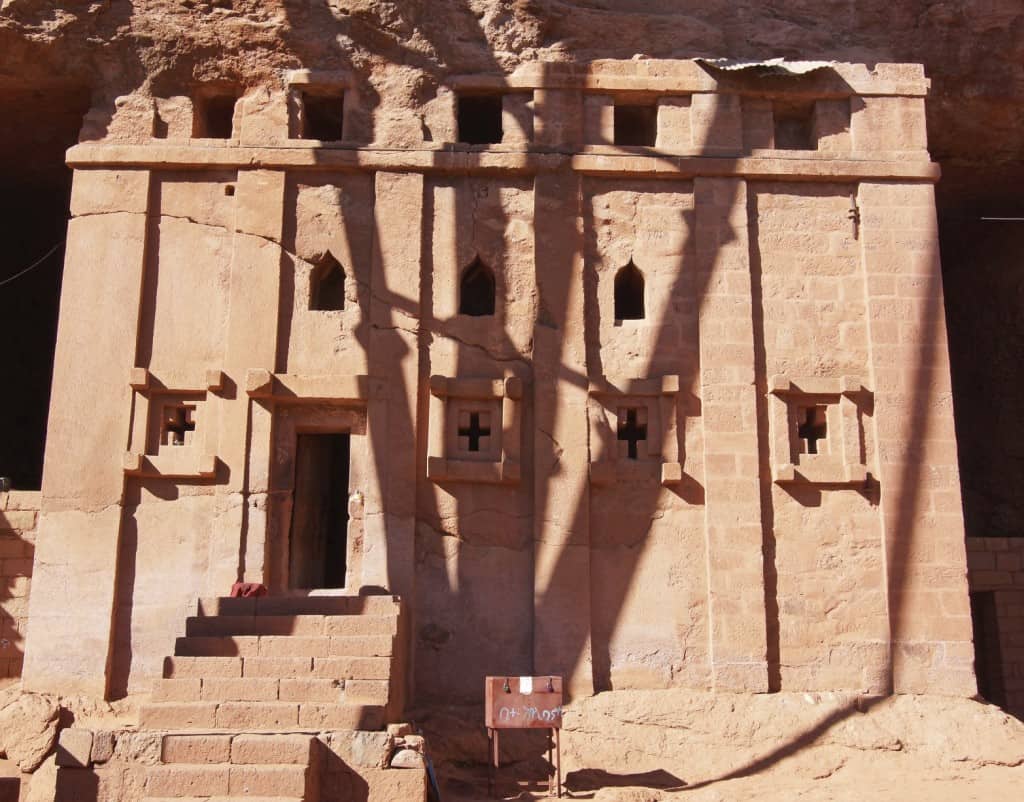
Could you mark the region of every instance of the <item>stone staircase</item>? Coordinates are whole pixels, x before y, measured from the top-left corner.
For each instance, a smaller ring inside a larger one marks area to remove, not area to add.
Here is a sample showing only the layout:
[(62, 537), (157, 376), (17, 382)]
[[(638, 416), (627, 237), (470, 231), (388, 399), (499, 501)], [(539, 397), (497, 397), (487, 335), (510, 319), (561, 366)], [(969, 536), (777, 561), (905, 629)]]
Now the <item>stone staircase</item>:
[[(150, 702), (141, 707), (139, 730), (160, 732), (160, 762), (145, 769), (143, 802), (179, 800), (190, 802), (315, 802), (321, 798), (320, 780), (333, 757), (322, 740), (324, 733), (342, 731), (379, 731), (401, 714), (403, 666), (399, 657), (400, 603), (392, 596), (312, 596), (308, 597), (220, 598), (199, 600), (197, 615), (186, 619), (186, 635), (177, 639), (173, 656), (165, 658), (163, 678), (155, 682)], [(409, 798), (422, 798), (414, 781)]]
[(155, 683), (150, 703), (141, 708), (140, 727), (153, 730), (287, 731), (292, 730), (378, 730), (401, 711), (401, 687), (396, 687), (404, 673), (396, 658), (395, 644), (399, 625), (399, 602), (391, 596), (314, 596), (310, 597), (219, 598), (199, 601), (197, 615), (186, 620), (186, 636), (177, 639), (174, 655), (165, 659), (164, 678)]

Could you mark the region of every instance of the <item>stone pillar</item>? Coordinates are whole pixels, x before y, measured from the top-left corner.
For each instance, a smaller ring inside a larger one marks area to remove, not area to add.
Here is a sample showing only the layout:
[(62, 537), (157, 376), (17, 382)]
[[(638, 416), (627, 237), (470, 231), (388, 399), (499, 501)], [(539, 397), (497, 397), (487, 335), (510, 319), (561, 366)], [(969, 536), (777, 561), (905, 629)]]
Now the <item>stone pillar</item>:
[(376, 479), (367, 485), (362, 585), (385, 587), (391, 592), (411, 600), (414, 588), (414, 543), (417, 473), (417, 443), (416, 432), (419, 373), (418, 330), (420, 314), (420, 283), (424, 181), (421, 174), (377, 173), (375, 181), (375, 236), (372, 266), (369, 349), (369, 374), (384, 381), (385, 397), (368, 400), (368, 434), (371, 452), (367, 475)]
[(716, 690), (757, 692), (768, 690), (763, 548), (756, 415), (755, 363), (747, 214), (747, 186), (742, 179), (697, 179), (693, 182), (697, 220), (697, 285), (700, 289), (700, 355), (705, 477), (708, 589), (713, 681)]
[(131, 405), (130, 370), (134, 365), (146, 245), (150, 174), (146, 171), (91, 170), (75, 172), (52, 388), (48, 425), (46, 454), (23, 679), (25, 690), (104, 697), (108, 686), (124, 483), (122, 459), (130, 424)]
[[(249, 398), (245, 390), (246, 370), (258, 368), (274, 371), (278, 331), (278, 311), (282, 253), (280, 245), (283, 225), (286, 177), (283, 171), (249, 170), (239, 172), (237, 180), (234, 249), (229, 290), (229, 313), (224, 368), (235, 388), (216, 400), (220, 411), (218, 455), (228, 468), (227, 482), (217, 484), (218, 506), (222, 512), (213, 523), (210, 560), (211, 593), (223, 594), (238, 577), (240, 559), (244, 580), (266, 582), (265, 560), (268, 477), (272, 445), (271, 411), (258, 402), (253, 403), (251, 433), (249, 422)], [(262, 467), (248, 474), (249, 487), (244, 484), (250, 457)], [(254, 314), (254, 310), (264, 310), (265, 314)]]
[(866, 275), (874, 412), (871, 421), (876, 431), (882, 520), (889, 596), (892, 691), (912, 693), (940, 693), (969, 696), (976, 692), (963, 524), (933, 188), (931, 184), (861, 183), (858, 195), (861, 218), (860, 238)]
[(585, 358), (582, 233), (579, 178), (571, 173), (539, 175), (535, 183), (536, 282), (539, 298), (538, 319), (534, 330), (535, 484), (534, 673), (564, 675), (570, 695), (577, 696), (594, 692), (591, 650), (588, 428), (587, 417), (588, 387)]

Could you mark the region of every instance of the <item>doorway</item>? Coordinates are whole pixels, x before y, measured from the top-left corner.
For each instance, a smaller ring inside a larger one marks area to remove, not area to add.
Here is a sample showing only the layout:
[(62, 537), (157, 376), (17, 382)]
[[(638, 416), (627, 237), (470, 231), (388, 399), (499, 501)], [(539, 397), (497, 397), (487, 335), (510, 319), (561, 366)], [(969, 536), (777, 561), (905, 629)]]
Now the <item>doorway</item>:
[(345, 586), (350, 462), (350, 435), (346, 433), (297, 434), (294, 498), (289, 540), (289, 586), (296, 589), (341, 588)]

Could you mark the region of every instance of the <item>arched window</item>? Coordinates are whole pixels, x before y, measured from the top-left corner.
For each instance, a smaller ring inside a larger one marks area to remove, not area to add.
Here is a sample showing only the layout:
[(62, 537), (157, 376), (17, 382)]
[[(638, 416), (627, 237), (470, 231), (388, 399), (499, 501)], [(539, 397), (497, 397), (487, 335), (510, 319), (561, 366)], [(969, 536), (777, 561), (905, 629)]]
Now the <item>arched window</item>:
[(489, 316), (495, 314), (495, 303), (496, 287), (494, 273), (477, 258), (463, 272), (460, 283), (459, 306), (459, 314), (471, 316)]
[(309, 310), (318, 311), (332, 311), (345, 309), (345, 273), (343, 268), (329, 251), (324, 257), (313, 269), (310, 276)]
[(642, 273), (631, 260), (627, 265), (620, 269), (616, 275), (614, 285), (614, 315), (616, 320), (628, 320), (643, 319), (645, 315), (644, 294), (645, 281)]

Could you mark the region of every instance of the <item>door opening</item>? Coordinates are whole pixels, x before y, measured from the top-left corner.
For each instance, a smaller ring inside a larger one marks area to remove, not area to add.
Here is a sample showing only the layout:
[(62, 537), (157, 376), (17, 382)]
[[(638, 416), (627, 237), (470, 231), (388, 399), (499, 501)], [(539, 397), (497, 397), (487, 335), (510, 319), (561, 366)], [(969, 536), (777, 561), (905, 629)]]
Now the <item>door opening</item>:
[(1004, 684), (1002, 658), (999, 636), (995, 592), (977, 592), (969, 594), (974, 634), (975, 658), (975, 667), (979, 694), (988, 701), (1001, 707), (1006, 707), (1006, 697)]
[(298, 434), (297, 440), (294, 500), (289, 541), (289, 585), (293, 588), (343, 588), (345, 583), (348, 515), (350, 435), (346, 433)]

